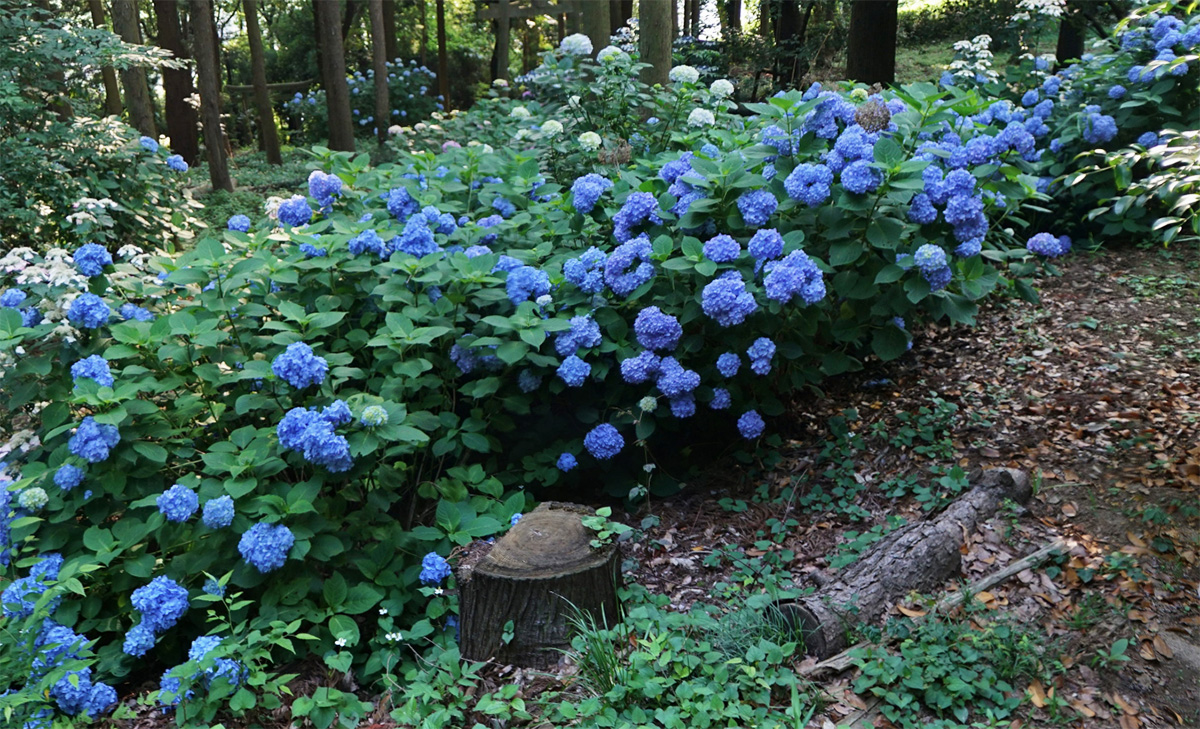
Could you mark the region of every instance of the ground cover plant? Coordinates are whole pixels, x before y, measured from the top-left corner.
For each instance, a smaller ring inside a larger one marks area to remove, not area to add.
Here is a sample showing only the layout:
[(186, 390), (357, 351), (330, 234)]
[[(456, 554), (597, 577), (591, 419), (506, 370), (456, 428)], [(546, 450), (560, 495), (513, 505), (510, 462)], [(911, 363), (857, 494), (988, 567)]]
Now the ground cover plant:
[[(0, 706), (35, 726), (57, 714), (93, 718), (111, 708), (114, 683), (157, 682), (155, 702), (198, 724), (277, 709), (287, 693), (277, 662), (292, 654), (369, 685), (393, 687), (403, 722), (431, 722), (418, 691), (445, 691), (470, 679), (454, 648), (451, 550), (501, 533), (529, 504), (526, 489), (562, 486), (634, 502), (678, 489), (670, 455), (689, 432), (719, 443), (782, 444), (771, 423), (798, 393), (816, 392), (829, 378), (903, 356), (924, 325), (972, 323), (989, 294), (1037, 300), (1029, 278), (1072, 245), (1047, 215), (1055, 140), (1065, 147), (1111, 123), (1085, 105), (1098, 86), (1072, 87), (1056, 99), (997, 100), (985, 83), (920, 83), (878, 93), (850, 85), (784, 93), (736, 118), (721, 80), (701, 85), (696, 69), (676, 67), (670, 89), (653, 93), (634, 80), (636, 61), (609, 48), (591, 65), (570, 37), (554, 58), (562, 67), (588, 64), (589, 81), (563, 77), (562, 103), (497, 100), (480, 112), (511, 145), (453, 142), (373, 168), (366, 157), (320, 151), (305, 194), (272, 202), (262, 214), (232, 216), (221, 231), (178, 255), (99, 245), (8, 251), (0, 260), (4, 411), (3, 557), (15, 578), (1, 597), (13, 648), (4, 652), (3, 677), (34, 677), (27, 690), (0, 697)], [(580, 715), (681, 725), (663, 674), (693, 671), (695, 695), (732, 685), (731, 709), (710, 704), (713, 715), (744, 721), (805, 717), (811, 700), (776, 668), (798, 649), (785, 634), (738, 646), (747, 664), (711, 664), (709, 654), (734, 651), (697, 618), (667, 618), (646, 607), (628, 623), (643, 641), (629, 655), (641, 683), (594, 685), (591, 699), (546, 709), (567, 722)], [(826, 476), (832, 490), (806, 489), (800, 505), (866, 521), (844, 452), (858, 447), (845, 428)], [(893, 437), (925, 458), (950, 458), (941, 430), (957, 416), (936, 398)], [(369, 710), (353, 691), (325, 686), (291, 709), (319, 726), (351, 725)], [(961, 469), (939, 465), (935, 485), (894, 482), (890, 491), (935, 509), (965, 486)], [(1174, 49), (1194, 54), (1197, 19), (1172, 24)], [(768, 525), (759, 558), (797, 524), (785, 518)], [(1195, 89), (1173, 82), (1157, 91), (1185, 110)], [(491, 695), (493, 713), (521, 714), (518, 696)], [(1168, 75), (1185, 64), (1159, 60), (1151, 71)], [(472, 111), (440, 131), (472, 128)], [(436, 669), (413, 656), (437, 646)], [(900, 674), (875, 672), (875, 685), (890, 686)], [(1139, 19), (1152, 37), (1163, 18)], [(416, 685), (405, 697), (398, 675)], [(647, 635), (656, 620), (671, 629)]]

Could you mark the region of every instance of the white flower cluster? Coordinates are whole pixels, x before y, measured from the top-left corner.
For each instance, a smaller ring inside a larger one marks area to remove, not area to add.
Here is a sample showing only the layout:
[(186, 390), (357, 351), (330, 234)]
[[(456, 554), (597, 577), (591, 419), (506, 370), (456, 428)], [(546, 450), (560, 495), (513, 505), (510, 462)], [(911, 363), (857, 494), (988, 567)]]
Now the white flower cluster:
[(581, 147), (587, 151), (593, 151), (598, 150), (602, 143), (602, 139), (597, 133), (589, 131), (582, 134), (578, 137), (578, 141)]
[(12, 434), (6, 442), (0, 445), (0, 460), (7, 458), (10, 454), (17, 452), (23, 454), (41, 446), (41, 442), (35, 431), (30, 429), (21, 429)]
[(560, 45), (560, 50), (568, 54), (582, 56), (590, 56), (593, 51), (593, 45), (590, 39), (585, 35), (576, 33), (565, 37)]
[(669, 72), (668, 77), (671, 82), (678, 83), (695, 83), (699, 78), (699, 72), (693, 67), (686, 65), (681, 65), (672, 68)]
[(710, 86), (710, 92), (717, 97), (724, 98), (733, 94), (734, 90), (734, 86), (728, 79), (719, 79), (712, 82)]
[(396, 631), (385, 634), (384, 639), (390, 642), (399, 642), (403, 639), (401, 631)]
[(687, 121), (688, 126), (699, 127), (711, 126), (715, 124), (715, 118), (713, 113), (707, 109), (699, 108), (695, 108), (689, 115)]
[(509, 115), (511, 118), (522, 119), (528, 118), (531, 116), (531, 112), (524, 106), (514, 106), (511, 110)]
[(993, 53), (990, 51), (991, 35), (981, 34), (970, 40), (957, 41), (954, 45), (955, 59), (948, 68), (953, 76), (984, 82), (992, 82), (998, 80), (999, 76), (992, 68)]
[(1050, 18), (1060, 18), (1065, 10), (1066, 0), (1021, 0), (1018, 4), (1018, 12), (1010, 19), (1014, 21), (1030, 20), (1031, 15), (1040, 15)]
[(629, 55), (617, 47), (610, 45), (600, 50), (595, 59), (601, 63), (614, 63), (627, 60), (629, 59)]
[(35, 263), (36, 255), (30, 248), (20, 247), (14, 249), (0, 259), (0, 269), (7, 273), (16, 273), (15, 281), (18, 285), (37, 284), (46, 284), (52, 286), (62, 286), (80, 289), (86, 289), (88, 282), (87, 277), (81, 274), (75, 266), (70, 252), (64, 249), (55, 247), (48, 250), (40, 263)]
[(72, 206), (75, 212), (67, 216), (66, 220), (70, 223), (77, 226), (84, 223), (101, 224), (108, 226), (114, 224), (112, 218), (107, 214), (108, 210), (120, 208), (116, 202), (108, 198), (96, 199), (85, 197), (77, 201)]
[(541, 127), (541, 132), (550, 138), (561, 134), (564, 130), (562, 123), (554, 119), (550, 119), (543, 123)]

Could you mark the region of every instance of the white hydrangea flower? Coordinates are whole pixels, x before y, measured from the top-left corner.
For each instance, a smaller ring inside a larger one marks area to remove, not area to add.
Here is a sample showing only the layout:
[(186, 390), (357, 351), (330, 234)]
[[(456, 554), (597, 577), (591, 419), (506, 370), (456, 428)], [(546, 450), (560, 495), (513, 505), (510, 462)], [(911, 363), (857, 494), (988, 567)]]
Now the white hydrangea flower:
[(602, 139), (597, 133), (589, 131), (582, 134), (578, 137), (579, 144), (587, 151), (593, 151), (598, 150), (602, 143)]
[(542, 133), (551, 137), (556, 136), (564, 131), (564, 127), (559, 121), (552, 119), (545, 121), (541, 127)]
[(505, 79), (501, 78), (498, 78), (493, 81), (492, 85), (497, 88), (506, 88), (509, 86), (509, 82)]
[(628, 59), (628, 55), (618, 47), (609, 45), (599, 51), (596, 57), (597, 61), (601, 63), (622, 61)]
[(734, 91), (734, 85), (728, 79), (719, 79), (712, 82), (710, 86), (710, 92), (716, 96), (723, 98), (732, 95)]
[(687, 121), (688, 126), (697, 127), (711, 126), (715, 124), (715, 118), (712, 112), (706, 109), (700, 108), (695, 108), (689, 115)]
[(590, 56), (593, 51), (593, 45), (590, 39), (585, 35), (576, 33), (565, 37), (561, 43), (559, 49), (565, 53), (580, 56)]
[(514, 141), (520, 141), (525, 139), (529, 137), (531, 133), (530, 129), (522, 128), (517, 131), (514, 137)]
[(43, 488), (34, 486), (27, 488), (19, 493), (18, 500), (18, 504), (22, 507), (29, 510), (37, 510), (48, 504), (48, 496), (46, 492)]
[(568, 108), (580, 108), (581, 104), (581, 97), (577, 95), (573, 95), (568, 98)]
[(699, 72), (693, 67), (686, 65), (682, 65), (671, 68), (668, 77), (671, 82), (680, 83), (695, 83), (699, 78)]
[(400, 135), (404, 133), (404, 128), (399, 125), (392, 125), (387, 130), (389, 135), (394, 136)]
[(1066, 0), (1021, 0), (1018, 4), (1019, 10), (1028, 13), (1040, 14), (1052, 18), (1059, 18), (1063, 15), (1065, 8)]
[(655, 411), (657, 407), (657, 399), (651, 396), (646, 396), (641, 399), (638, 404), (640, 410), (647, 413), (651, 413)]
[(509, 116), (513, 118), (521, 119), (528, 118), (532, 115), (527, 108), (523, 106), (514, 106), (511, 110)]
[(494, 148), (489, 144), (484, 143), (481, 148), (481, 152), (484, 154), (491, 154), (494, 152)]

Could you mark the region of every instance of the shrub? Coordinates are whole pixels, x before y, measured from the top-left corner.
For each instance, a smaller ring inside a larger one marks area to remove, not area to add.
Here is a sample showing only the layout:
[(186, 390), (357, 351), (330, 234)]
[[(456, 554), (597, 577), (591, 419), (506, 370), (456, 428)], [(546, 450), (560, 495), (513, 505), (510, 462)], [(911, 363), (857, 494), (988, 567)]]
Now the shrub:
[[(436, 74), (413, 60), (406, 64), (399, 59), (387, 64), (389, 98), (392, 118), (382, 122), (388, 127), (396, 125), (409, 125), (426, 119), (433, 111), (443, 109), (442, 99), (432, 95)], [(294, 124), (301, 129), (303, 137), (313, 144), (328, 139), (328, 114), (324, 89), (318, 89), (303, 94), (298, 92), (282, 105)], [(347, 77), (355, 135), (369, 137), (374, 136), (376, 127), (374, 99), (374, 71), (370, 68), (365, 75), (359, 71)]]

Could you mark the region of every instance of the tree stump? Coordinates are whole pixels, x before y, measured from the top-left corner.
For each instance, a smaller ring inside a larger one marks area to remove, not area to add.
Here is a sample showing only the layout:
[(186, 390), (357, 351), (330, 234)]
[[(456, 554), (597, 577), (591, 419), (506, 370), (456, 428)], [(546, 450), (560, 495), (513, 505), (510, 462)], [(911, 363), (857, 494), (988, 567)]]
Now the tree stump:
[(802, 629), (806, 654), (823, 659), (846, 648), (848, 628), (853, 624), (870, 622), (881, 615), (888, 606), (912, 591), (924, 592), (937, 588), (961, 569), (961, 549), (966, 534), (974, 530), (978, 523), (992, 517), (1007, 498), (1022, 504), (1032, 495), (1028, 476), (1022, 471), (1004, 468), (973, 472), (969, 481), (977, 484), (933, 519), (904, 526), (890, 533), (832, 580), (807, 597), (779, 606)]
[[(545, 502), (526, 515), (477, 562), (459, 567), (461, 652), (467, 660), (486, 660), (544, 670), (553, 669), (570, 645), (571, 624), (575, 608), (589, 613), (599, 622), (616, 619), (618, 608), (616, 589), (619, 572), (619, 552), (613, 544), (595, 550), (589, 545), (595, 533), (582, 525), (581, 517), (594, 514), (590, 509), (569, 503)], [(505, 643), (505, 625), (512, 621), (512, 638)]]

